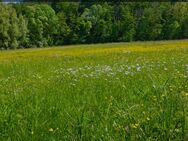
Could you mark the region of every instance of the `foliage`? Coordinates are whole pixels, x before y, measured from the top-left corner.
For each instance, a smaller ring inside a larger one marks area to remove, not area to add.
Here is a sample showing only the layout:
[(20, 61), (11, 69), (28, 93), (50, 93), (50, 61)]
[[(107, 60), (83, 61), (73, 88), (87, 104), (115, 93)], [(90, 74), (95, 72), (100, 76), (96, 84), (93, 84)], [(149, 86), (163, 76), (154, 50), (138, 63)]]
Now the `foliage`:
[(0, 38), (1, 36), (0, 41), (0, 47), (3, 49), (7, 49), (9, 48), (14, 49), (18, 47), (18, 39), (19, 35), (18, 20), (15, 9), (14, 9), (10, 6), (8, 6), (0, 5)]
[(160, 38), (161, 33), (162, 29), (161, 18), (161, 13), (160, 9), (159, 9), (155, 7), (150, 7), (152, 8), (148, 8), (144, 9), (144, 11), (143, 15), (140, 20), (137, 28), (137, 40), (155, 40)]
[(172, 3), (168, 2), (163, 3), (159, 2), (155, 2), (151, 3), (147, 2), (135, 2), (137, 3), (121, 2), (114, 3), (100, 2), (55, 2), (47, 4), (41, 3), (1, 4), (0, 7), (0, 36), (1, 34), (0, 43), (0, 49), (8, 49), (36, 47), (42, 47), (46, 46), (70, 44), (87, 43), (117, 42), (124, 42), (144, 40), (183, 39), (188, 38), (187, 24), (188, 14), (188, 4), (183, 2), (176, 2)]

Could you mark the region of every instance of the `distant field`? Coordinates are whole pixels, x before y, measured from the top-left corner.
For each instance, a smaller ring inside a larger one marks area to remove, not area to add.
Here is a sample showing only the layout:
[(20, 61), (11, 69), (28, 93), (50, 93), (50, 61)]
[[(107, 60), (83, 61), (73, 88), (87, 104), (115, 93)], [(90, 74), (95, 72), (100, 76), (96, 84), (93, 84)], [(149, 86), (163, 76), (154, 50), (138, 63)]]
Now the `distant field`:
[(31, 141), (40, 141), (44, 140), (48, 141), (71, 140), (98, 140), (113, 141), (129, 140), (138, 141), (155, 140), (166, 141), (171, 140), (180, 141), (184, 141), (188, 140), (188, 40), (182, 40), (178, 41), (120, 43), (104, 44), (55, 47), (39, 49), (11, 50), (12, 51), (0, 51), (0, 141), (5, 141), (9, 140), (16, 141)]

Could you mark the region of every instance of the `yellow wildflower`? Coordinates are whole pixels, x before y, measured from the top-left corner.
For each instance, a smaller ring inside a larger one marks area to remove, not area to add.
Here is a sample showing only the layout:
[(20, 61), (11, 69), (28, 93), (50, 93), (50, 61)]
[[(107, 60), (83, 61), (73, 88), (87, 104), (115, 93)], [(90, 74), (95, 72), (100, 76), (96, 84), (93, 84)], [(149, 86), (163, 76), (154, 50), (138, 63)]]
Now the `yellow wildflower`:
[(52, 127), (51, 129), (50, 127), (49, 132), (53, 132), (54, 131)]
[(139, 127), (139, 124), (131, 124), (131, 127), (136, 129), (137, 128)]

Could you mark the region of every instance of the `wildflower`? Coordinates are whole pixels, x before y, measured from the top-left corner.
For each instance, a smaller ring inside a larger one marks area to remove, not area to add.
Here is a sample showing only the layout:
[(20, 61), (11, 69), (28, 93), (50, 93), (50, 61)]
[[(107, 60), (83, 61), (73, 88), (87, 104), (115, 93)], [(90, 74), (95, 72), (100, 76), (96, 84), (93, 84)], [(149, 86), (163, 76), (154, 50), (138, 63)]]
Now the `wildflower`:
[(135, 129), (139, 127), (139, 124), (131, 124), (131, 127)]
[(141, 71), (141, 67), (139, 65), (137, 68), (137, 71)]
[(127, 71), (125, 71), (125, 75), (128, 75), (130, 73)]
[(149, 117), (146, 118), (149, 122), (150, 118)]
[(51, 129), (50, 127), (49, 132), (53, 132), (54, 131), (52, 127)]
[(175, 129), (175, 133), (176, 131), (177, 133), (181, 131), (179, 129)]

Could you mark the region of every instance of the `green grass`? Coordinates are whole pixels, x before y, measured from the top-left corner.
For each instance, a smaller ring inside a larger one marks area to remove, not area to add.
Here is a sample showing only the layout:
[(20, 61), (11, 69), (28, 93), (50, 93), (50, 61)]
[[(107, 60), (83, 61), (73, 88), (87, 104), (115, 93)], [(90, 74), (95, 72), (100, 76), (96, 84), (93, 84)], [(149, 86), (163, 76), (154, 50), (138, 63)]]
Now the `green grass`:
[(0, 140), (5, 141), (9, 140), (16, 141), (44, 141), (75, 140), (106, 140), (104, 141), (119, 140), (147, 141), (159, 140), (168, 141), (166, 140), (184, 141), (188, 140), (188, 55), (188, 40), (180, 41), (148, 42), (129, 43), (86, 45), (83, 45), (37, 49), (32, 49), (12, 51), (4, 51), (0, 52)]

